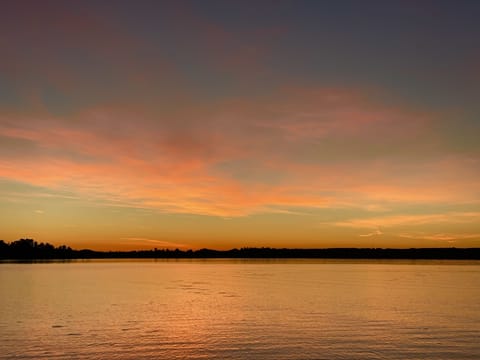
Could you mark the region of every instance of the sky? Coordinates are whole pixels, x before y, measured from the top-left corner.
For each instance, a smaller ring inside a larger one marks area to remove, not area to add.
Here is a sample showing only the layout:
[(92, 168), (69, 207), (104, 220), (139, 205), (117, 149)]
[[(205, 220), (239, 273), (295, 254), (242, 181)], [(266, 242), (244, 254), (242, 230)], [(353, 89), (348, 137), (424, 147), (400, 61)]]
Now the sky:
[(11, 241), (26, 237), (56, 245), (65, 244), (77, 249), (120, 250), (162, 248), (196, 249), (205, 247), (219, 249), (259, 246), (307, 248), (342, 247), (480, 247), (480, 5), (479, 1), (301, 1), (87, 1), (2, 1), (0, 16), (0, 239)]

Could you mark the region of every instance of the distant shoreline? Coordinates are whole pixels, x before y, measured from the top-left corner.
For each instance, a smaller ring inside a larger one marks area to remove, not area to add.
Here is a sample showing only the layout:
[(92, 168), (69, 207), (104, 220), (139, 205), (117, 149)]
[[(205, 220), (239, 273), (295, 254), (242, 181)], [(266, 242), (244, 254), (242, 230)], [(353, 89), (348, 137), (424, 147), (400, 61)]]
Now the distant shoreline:
[(224, 250), (200, 249), (201, 250), (160, 249), (129, 251), (98, 251), (86, 249), (76, 250), (64, 245), (57, 247), (47, 243), (38, 243), (31, 239), (22, 239), (9, 243), (0, 240), (0, 260), (12, 260), (99, 259), (203, 259), (211, 258), (215, 259), (342, 259), (417, 260), (480, 260), (480, 248), (410, 248), (406, 249), (378, 248), (314, 248), (310, 249), (286, 248), (271, 248), (267, 247)]

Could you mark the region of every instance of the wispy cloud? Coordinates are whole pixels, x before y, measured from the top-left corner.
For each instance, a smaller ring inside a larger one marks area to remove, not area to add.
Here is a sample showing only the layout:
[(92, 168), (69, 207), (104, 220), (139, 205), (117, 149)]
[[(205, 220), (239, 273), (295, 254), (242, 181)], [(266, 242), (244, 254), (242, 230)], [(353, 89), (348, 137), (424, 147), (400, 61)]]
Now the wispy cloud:
[(159, 239), (154, 239), (142, 237), (124, 237), (126, 238), (122, 238), (119, 240), (126, 241), (127, 241), (133, 244), (137, 244), (139, 246), (143, 244), (144, 245), (155, 245), (155, 247), (168, 248), (186, 248), (189, 246), (181, 243), (171, 242)]
[(448, 212), (450, 213), (414, 215), (398, 215), (392, 216), (374, 217), (362, 219), (354, 219), (345, 221), (335, 222), (334, 225), (344, 227), (358, 228), (361, 229), (367, 228), (367, 229), (383, 227), (410, 226), (433, 224), (464, 224), (480, 222), (480, 212)]
[(383, 232), (382, 232), (378, 229), (374, 230), (376, 231), (369, 233), (365, 234), (361, 234), (358, 236), (363, 237), (367, 237), (378, 236), (383, 234)]
[(466, 234), (442, 233), (426, 234), (428, 233), (402, 233), (398, 236), (405, 238), (411, 239), (430, 240), (440, 241), (455, 242), (456, 240), (475, 239), (480, 239), (480, 233)]

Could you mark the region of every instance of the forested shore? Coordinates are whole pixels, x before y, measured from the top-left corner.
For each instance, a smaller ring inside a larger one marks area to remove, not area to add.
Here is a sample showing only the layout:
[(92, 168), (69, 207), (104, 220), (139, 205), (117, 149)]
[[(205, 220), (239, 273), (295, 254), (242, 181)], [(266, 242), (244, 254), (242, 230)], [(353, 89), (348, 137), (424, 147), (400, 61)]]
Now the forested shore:
[(419, 248), (399, 249), (377, 248), (324, 248), (302, 249), (261, 247), (257, 248), (249, 247), (226, 250), (201, 249), (197, 250), (163, 249), (138, 250), (134, 251), (98, 251), (87, 249), (77, 250), (65, 245), (57, 246), (47, 243), (39, 243), (32, 239), (21, 239), (10, 243), (0, 240), (0, 259), (8, 260), (25, 259), (74, 259), (129, 258), (290, 258), (333, 259), (457, 259), (480, 260), (480, 248)]

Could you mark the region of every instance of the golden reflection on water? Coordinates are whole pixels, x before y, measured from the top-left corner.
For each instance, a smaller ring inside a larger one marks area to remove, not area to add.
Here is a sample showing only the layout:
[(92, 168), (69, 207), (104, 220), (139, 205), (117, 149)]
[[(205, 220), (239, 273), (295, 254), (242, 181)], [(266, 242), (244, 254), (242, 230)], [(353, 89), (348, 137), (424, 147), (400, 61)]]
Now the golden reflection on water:
[(416, 358), (475, 359), (480, 357), (480, 346), (477, 341), (480, 330), (480, 262), (384, 261), (257, 260), (114, 261), (110, 260), (62, 263), (0, 264), (0, 354), (5, 358), (114, 358), (120, 359), (179, 358), (287, 359), (298, 358), (412, 359)]

